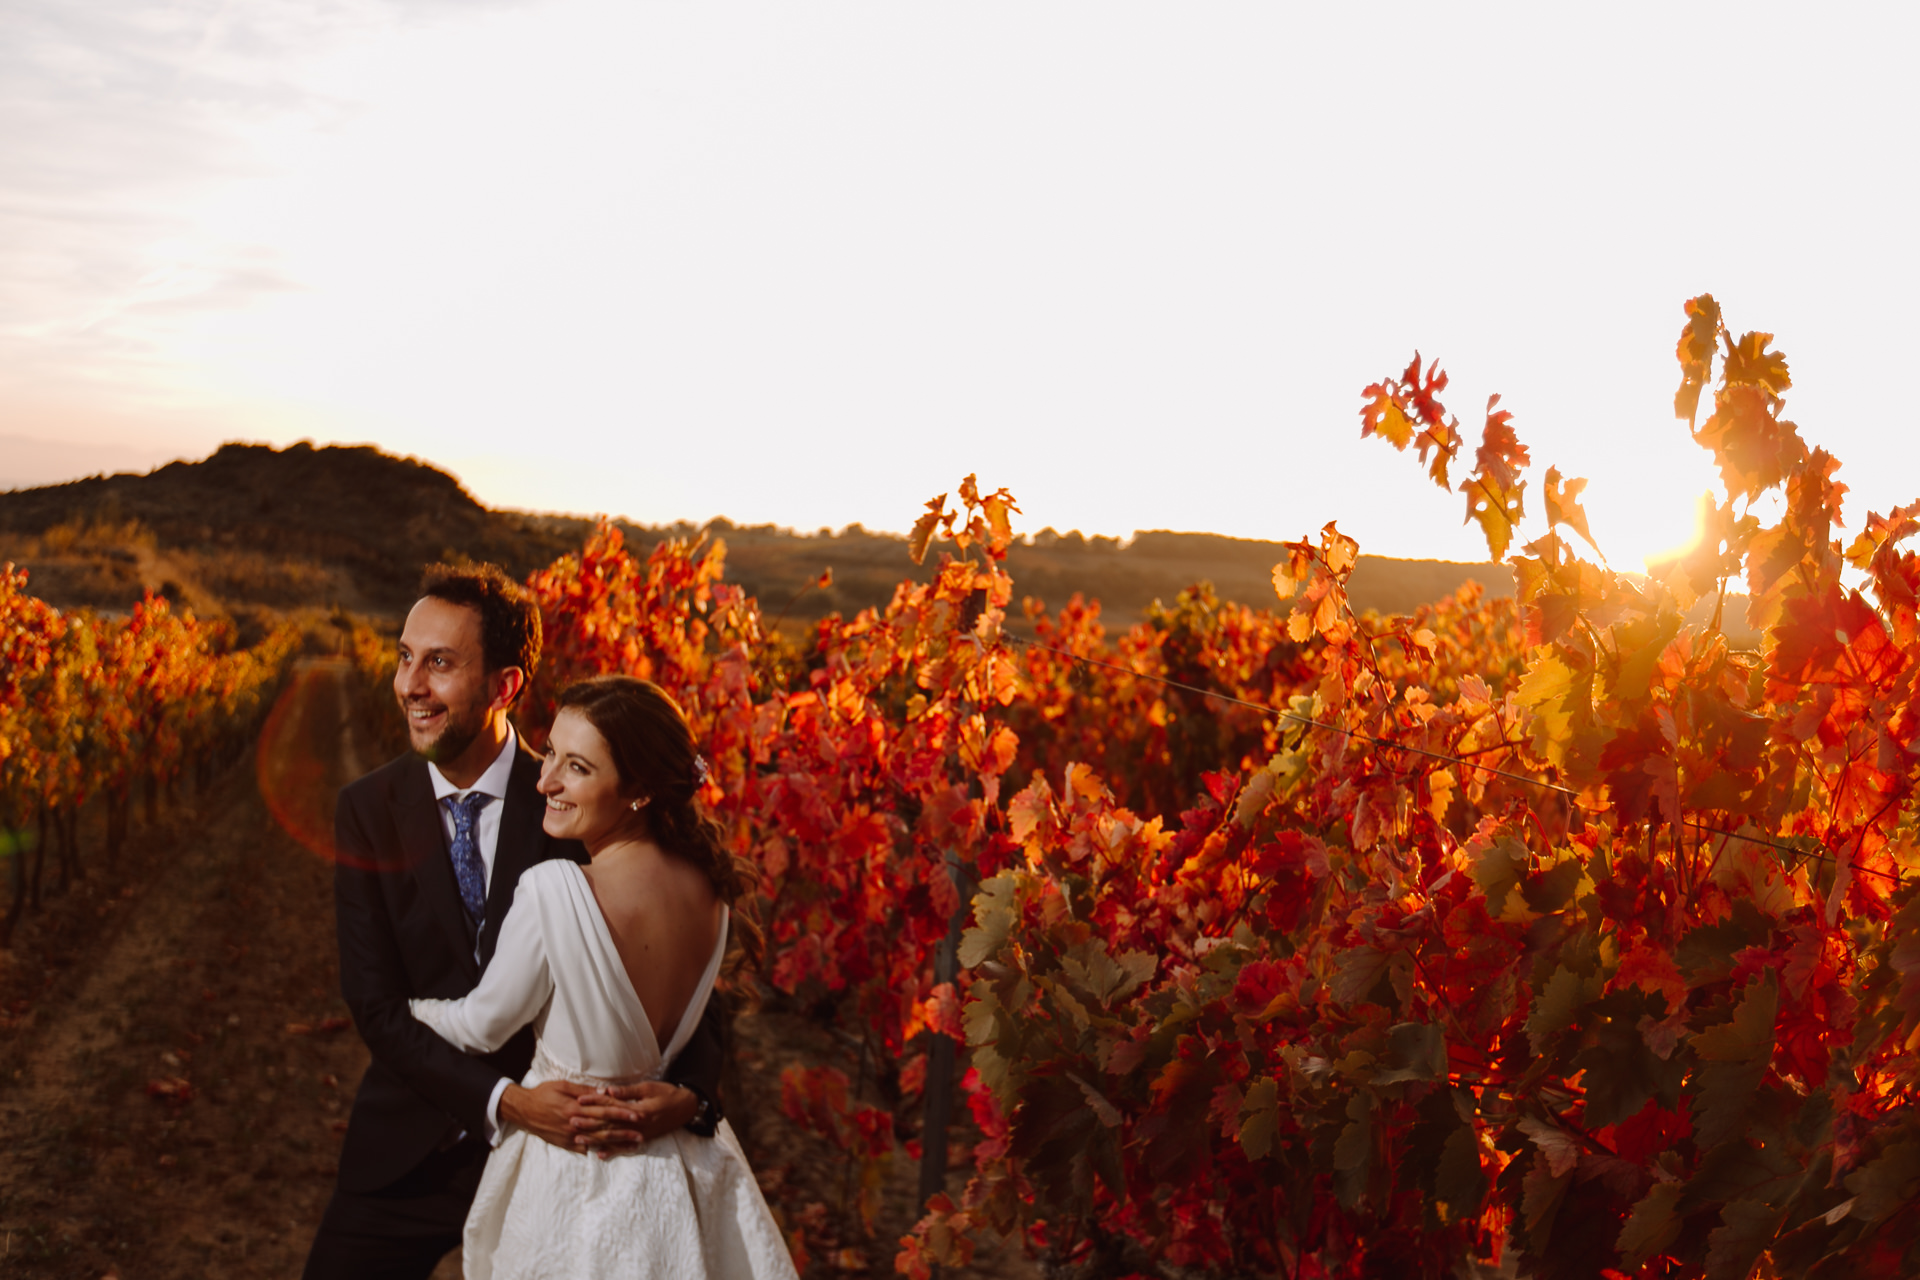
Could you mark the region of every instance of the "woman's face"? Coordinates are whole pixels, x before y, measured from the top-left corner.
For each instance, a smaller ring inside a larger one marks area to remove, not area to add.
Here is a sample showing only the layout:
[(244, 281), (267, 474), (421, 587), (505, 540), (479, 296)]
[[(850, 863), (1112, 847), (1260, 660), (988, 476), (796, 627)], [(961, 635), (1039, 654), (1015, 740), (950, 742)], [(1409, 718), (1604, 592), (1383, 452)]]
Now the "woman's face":
[(618, 776), (609, 747), (601, 733), (581, 714), (571, 708), (560, 710), (549, 737), (538, 789), (547, 800), (543, 829), (555, 838), (580, 840), (591, 852), (616, 837), (635, 815), (627, 799), (620, 797)]

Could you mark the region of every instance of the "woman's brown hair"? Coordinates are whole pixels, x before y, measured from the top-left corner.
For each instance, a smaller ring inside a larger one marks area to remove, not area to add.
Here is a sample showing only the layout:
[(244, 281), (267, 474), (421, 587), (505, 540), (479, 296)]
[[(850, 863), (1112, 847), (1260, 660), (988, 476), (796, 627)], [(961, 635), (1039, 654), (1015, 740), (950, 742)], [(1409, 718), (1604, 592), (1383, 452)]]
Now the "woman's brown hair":
[(705, 779), (707, 764), (698, 753), (687, 717), (671, 696), (651, 682), (624, 675), (608, 675), (577, 681), (559, 695), (556, 710), (572, 710), (583, 716), (606, 741), (619, 779), (621, 796), (648, 801), (639, 812), (649, 837), (665, 852), (690, 862), (704, 874), (720, 898), (733, 910), (728, 972), (759, 961), (764, 940), (750, 910), (741, 909), (755, 882), (749, 870), (727, 849), (723, 829), (696, 805), (696, 796)]

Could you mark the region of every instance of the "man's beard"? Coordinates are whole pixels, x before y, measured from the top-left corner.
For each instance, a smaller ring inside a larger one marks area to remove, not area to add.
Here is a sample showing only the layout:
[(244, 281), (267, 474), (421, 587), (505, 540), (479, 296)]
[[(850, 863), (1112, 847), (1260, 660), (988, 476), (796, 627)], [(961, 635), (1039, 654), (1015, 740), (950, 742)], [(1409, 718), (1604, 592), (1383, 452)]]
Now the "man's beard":
[(485, 726), (484, 714), (468, 720), (458, 716), (453, 708), (447, 708), (445, 724), (438, 735), (424, 745), (415, 745), (410, 734), (410, 744), (419, 756), (430, 762), (441, 763), (457, 758), (477, 740)]

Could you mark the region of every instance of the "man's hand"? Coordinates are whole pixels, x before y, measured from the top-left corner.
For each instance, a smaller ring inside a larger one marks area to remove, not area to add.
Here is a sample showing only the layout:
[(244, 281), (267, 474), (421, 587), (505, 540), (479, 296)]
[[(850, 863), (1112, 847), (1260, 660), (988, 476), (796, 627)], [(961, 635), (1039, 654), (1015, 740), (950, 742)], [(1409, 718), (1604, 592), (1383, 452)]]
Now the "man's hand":
[(510, 1082), (500, 1098), (499, 1112), (502, 1123), (514, 1125), (555, 1146), (577, 1151), (595, 1151), (604, 1157), (683, 1127), (698, 1113), (699, 1096), (682, 1086), (653, 1081), (614, 1087), (602, 1092), (563, 1080), (551, 1080), (530, 1090)]
[(573, 1122), (582, 1115), (579, 1099), (597, 1096), (591, 1088), (562, 1080), (550, 1080), (530, 1090), (510, 1082), (502, 1094), (499, 1105), (499, 1115), (502, 1122), (520, 1128), (553, 1145), (573, 1150), (576, 1132)]
[(604, 1158), (621, 1149), (630, 1148), (685, 1126), (699, 1111), (699, 1097), (689, 1088), (657, 1081), (645, 1081), (636, 1084), (612, 1087), (600, 1093), (584, 1092), (576, 1098), (576, 1111), (570, 1121), (575, 1149), (595, 1151)]

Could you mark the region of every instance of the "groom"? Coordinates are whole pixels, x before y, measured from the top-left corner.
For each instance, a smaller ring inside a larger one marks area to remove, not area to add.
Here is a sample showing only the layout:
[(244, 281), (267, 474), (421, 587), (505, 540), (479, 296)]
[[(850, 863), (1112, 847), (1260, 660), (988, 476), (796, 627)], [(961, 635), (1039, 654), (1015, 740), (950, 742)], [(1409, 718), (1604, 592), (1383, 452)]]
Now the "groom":
[(519, 740), (507, 716), (536, 668), (541, 641), (539, 615), (530, 596), (492, 564), (466, 568), (431, 566), (403, 629), (394, 686), (413, 751), (343, 788), (336, 813), (336, 907), (342, 991), (373, 1058), (354, 1101), (334, 1191), (307, 1260), (305, 1280), (421, 1280), (456, 1246), (489, 1149), (509, 1124), (569, 1150), (630, 1145), (683, 1126), (697, 1134), (713, 1133), (722, 1052), (713, 1005), (670, 1072), (670, 1081), (614, 1090), (629, 1106), (615, 1110), (580, 1102), (591, 1090), (561, 1080), (521, 1088), (532, 1054), (532, 1031), (525, 1029), (493, 1056), (468, 1057), (411, 1017), (409, 998), (457, 998), (471, 991), (491, 958), (520, 873), (548, 857), (587, 861), (580, 846), (545, 836), (538, 760)]

